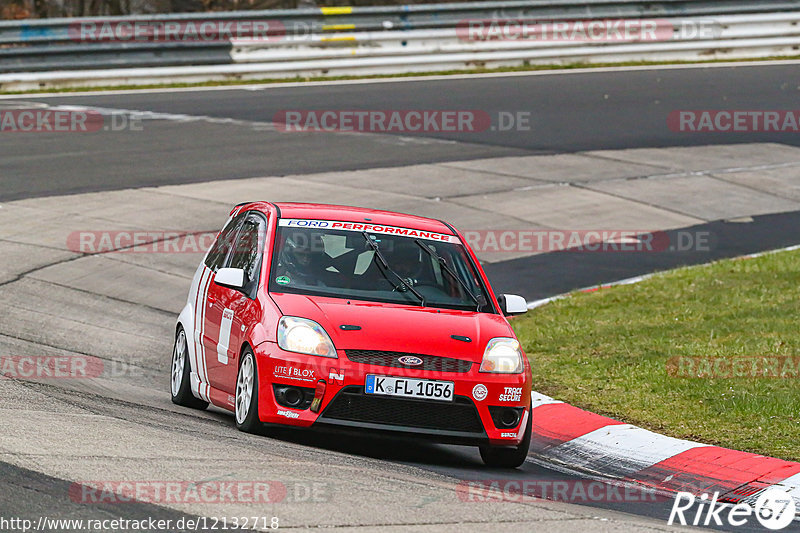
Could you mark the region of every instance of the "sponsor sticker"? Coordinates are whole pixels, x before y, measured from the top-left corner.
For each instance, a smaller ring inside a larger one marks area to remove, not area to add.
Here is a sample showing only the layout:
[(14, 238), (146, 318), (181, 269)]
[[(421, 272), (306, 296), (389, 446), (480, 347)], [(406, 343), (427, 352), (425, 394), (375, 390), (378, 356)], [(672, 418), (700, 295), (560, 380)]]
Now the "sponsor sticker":
[(460, 240), (456, 236), (410, 228), (372, 224), (326, 220), (286, 219), (279, 219), (279, 226), (286, 227), (317, 228), (343, 231), (364, 232), (382, 234), (393, 235), (459, 244)]
[(295, 412), (286, 410), (278, 410), (277, 413), (278, 415), (293, 419), (295, 419), (299, 418), (299, 414)]
[(312, 369), (304, 369), (288, 366), (276, 366), (272, 374), (276, 377), (280, 377), (303, 381), (314, 381), (315, 377), (315, 371)]
[(475, 400), (482, 401), (486, 398), (488, 394), (488, 390), (486, 386), (482, 384), (476, 384), (472, 391), (472, 394)]
[(503, 394), (500, 394), (498, 400), (501, 402), (519, 402), (521, 399), (522, 391), (522, 387), (505, 387)]
[(291, 281), (290, 277), (283, 275), (285, 276), (278, 276), (275, 280), (277, 284), (282, 285), (288, 285)]

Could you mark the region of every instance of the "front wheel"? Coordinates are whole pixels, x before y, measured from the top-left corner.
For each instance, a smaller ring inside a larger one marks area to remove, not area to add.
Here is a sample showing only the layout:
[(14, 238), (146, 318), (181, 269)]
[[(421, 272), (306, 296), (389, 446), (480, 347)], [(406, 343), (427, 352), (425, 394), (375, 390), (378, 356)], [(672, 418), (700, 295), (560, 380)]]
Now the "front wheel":
[(491, 467), (506, 468), (517, 468), (523, 464), (528, 454), (531, 439), (533, 414), (531, 407), (529, 414), (527, 423), (523, 439), (519, 445), (515, 447), (504, 447), (480, 446), (480, 455), (486, 465)]
[(176, 336), (173, 352), (171, 368), (171, 394), (172, 402), (178, 405), (203, 410), (207, 408), (209, 404), (202, 400), (197, 398), (192, 394), (190, 380), (190, 368), (186, 336), (183, 327), (179, 327)]
[(248, 346), (245, 350), (242, 356), (236, 383), (235, 412), (236, 427), (240, 430), (249, 433), (255, 433), (260, 429), (261, 425), (258, 415), (258, 377), (256, 362), (252, 351)]

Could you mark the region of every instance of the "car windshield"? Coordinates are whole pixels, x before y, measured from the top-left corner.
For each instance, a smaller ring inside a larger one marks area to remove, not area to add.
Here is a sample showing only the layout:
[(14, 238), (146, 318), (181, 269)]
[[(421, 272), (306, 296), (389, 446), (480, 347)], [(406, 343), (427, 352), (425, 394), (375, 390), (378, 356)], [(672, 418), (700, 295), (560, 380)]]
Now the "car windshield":
[(484, 288), (463, 246), (459, 243), (417, 237), (420, 232), (412, 232), (409, 236), (391, 235), (384, 231), (378, 232), (309, 227), (293, 227), (282, 225), (278, 228), (269, 284), (270, 292), (303, 294), (444, 308), (493, 312)]

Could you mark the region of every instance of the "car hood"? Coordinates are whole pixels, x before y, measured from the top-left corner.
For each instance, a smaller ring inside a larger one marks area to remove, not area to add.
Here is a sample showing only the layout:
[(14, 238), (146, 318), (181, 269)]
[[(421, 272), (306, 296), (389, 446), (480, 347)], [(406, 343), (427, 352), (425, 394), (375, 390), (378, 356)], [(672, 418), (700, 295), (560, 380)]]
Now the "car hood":
[[(512, 331), (503, 316), (483, 313), (331, 298), (283, 293), (271, 295), (283, 314), (311, 319), (320, 324), (328, 333), (337, 349), (379, 350), (444, 356), (468, 360), (480, 363), (486, 344), (491, 338), (514, 336)], [(342, 326), (360, 326), (359, 330), (342, 330)], [(452, 335), (468, 337), (472, 342), (454, 339)]]

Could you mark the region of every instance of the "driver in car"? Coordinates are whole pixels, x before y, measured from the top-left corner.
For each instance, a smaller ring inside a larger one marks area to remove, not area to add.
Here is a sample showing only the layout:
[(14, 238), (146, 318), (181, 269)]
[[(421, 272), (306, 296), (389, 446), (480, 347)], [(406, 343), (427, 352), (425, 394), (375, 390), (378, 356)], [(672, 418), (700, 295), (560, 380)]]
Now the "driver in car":
[[(407, 241), (404, 239), (396, 241), (392, 251), (387, 259), (396, 273), (400, 275), (409, 285), (413, 287), (419, 284), (424, 264), (421, 255), (424, 252), (412, 241)], [(407, 287), (400, 283), (396, 290), (403, 292), (407, 291)]]
[(312, 234), (311, 239), (302, 234), (298, 234), (294, 239), (287, 239), (279, 265), (279, 280), (283, 278), (287, 284), (298, 284), (310, 286), (330, 286), (325, 281), (332, 274), (327, 270), (331, 265), (330, 258), (325, 252), (324, 242), (319, 234)]

